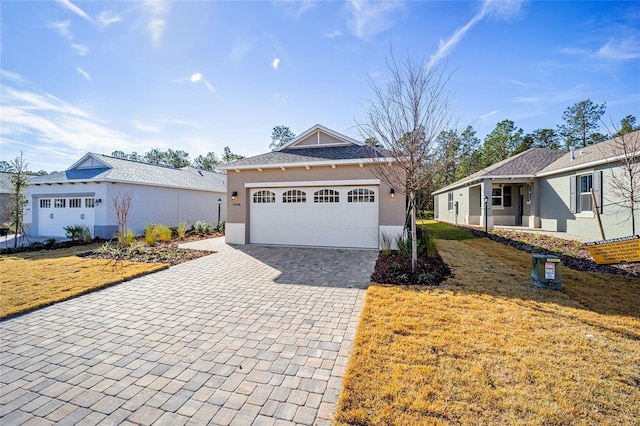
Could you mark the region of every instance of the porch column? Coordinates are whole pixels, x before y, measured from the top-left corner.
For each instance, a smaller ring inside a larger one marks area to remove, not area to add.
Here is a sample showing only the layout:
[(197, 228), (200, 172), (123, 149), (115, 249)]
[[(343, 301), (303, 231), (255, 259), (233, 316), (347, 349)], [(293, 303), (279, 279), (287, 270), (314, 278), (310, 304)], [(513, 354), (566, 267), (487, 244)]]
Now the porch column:
[(485, 224), (485, 203), (484, 205), (485, 196), (487, 197), (486, 216), (486, 224), (489, 229), (494, 226), (494, 220), (492, 212), (491, 193), (491, 180), (483, 180), (481, 186), (481, 201), (482, 205), (480, 219), (480, 226), (484, 228)]

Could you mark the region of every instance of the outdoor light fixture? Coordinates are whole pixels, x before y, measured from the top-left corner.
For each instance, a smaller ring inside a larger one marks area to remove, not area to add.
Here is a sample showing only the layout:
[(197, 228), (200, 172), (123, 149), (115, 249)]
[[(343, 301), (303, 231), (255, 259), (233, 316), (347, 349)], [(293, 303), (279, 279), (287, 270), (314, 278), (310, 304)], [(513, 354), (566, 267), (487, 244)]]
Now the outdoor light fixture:
[(231, 195), (232, 200), (235, 200), (238, 194), (237, 191), (233, 191)]
[(99, 198), (97, 199), (95, 199), (95, 204), (99, 204), (103, 201)]
[(393, 198), (391, 199), (395, 198), (395, 190), (396, 189), (392, 188), (390, 190), (390, 198)]
[(488, 196), (485, 195), (484, 198), (484, 210), (485, 234), (488, 234), (488, 216), (487, 218), (488, 210)]
[(218, 200), (218, 225), (220, 224), (221, 212), (221, 207), (222, 201), (220, 197)]

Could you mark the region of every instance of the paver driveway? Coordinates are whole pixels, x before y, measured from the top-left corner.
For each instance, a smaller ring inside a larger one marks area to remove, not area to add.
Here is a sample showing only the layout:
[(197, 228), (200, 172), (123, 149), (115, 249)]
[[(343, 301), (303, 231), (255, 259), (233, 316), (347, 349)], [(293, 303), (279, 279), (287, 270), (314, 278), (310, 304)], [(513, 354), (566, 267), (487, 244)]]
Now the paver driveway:
[(246, 246), (229, 247), (217, 239), (192, 244), (214, 246), (218, 253), (6, 321), (1, 323), (0, 424), (169, 424), (330, 424), (367, 286), (378, 253), (372, 251)]

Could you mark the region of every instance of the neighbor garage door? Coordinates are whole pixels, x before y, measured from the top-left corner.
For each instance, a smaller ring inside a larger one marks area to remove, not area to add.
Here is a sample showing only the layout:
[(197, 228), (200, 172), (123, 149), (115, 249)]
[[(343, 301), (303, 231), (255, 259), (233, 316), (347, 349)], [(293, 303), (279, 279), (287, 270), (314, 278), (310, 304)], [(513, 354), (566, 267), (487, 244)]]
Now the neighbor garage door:
[(66, 235), (65, 226), (69, 226), (80, 225), (88, 227), (93, 235), (94, 219), (94, 204), (95, 202), (93, 197), (43, 197), (38, 200), (38, 227), (37, 234), (42, 236), (63, 237)]
[(303, 245), (333, 247), (378, 248), (379, 191), (377, 186), (362, 186), (354, 187), (341, 186), (331, 187), (253, 188), (250, 191), (250, 243), (266, 244)]

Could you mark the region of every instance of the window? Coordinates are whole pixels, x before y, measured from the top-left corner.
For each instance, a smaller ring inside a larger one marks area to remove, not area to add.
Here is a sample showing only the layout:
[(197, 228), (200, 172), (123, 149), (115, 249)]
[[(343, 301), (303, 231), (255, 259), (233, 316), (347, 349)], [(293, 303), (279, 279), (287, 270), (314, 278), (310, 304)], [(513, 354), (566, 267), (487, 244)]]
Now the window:
[(590, 174), (588, 175), (579, 176), (579, 199), (578, 210), (579, 212), (588, 211), (593, 211), (593, 205), (592, 201), (591, 190), (593, 186), (593, 175)]
[(364, 188), (358, 188), (360, 189), (355, 189), (348, 192), (347, 197), (347, 201), (350, 203), (366, 202), (367, 203), (371, 202), (375, 202), (375, 194), (372, 190)]
[(503, 207), (511, 207), (512, 205), (512, 186), (505, 186), (503, 189)]
[(314, 193), (314, 203), (335, 203), (339, 202), (339, 194), (337, 191), (330, 189), (322, 189)]
[(494, 206), (501, 207), (502, 205), (502, 197), (503, 193), (502, 192), (503, 188), (501, 187), (494, 187), (492, 188), (491, 205)]
[(81, 198), (73, 198), (69, 199), (69, 207), (72, 208), (81, 208), (81, 204), (82, 200)]
[(448, 193), (448, 211), (453, 211), (454, 209), (454, 196), (453, 192), (449, 192), (451, 193)]
[(275, 203), (275, 193), (270, 191), (264, 190), (260, 190), (262, 191), (257, 191), (253, 196), (253, 202), (256, 203)]
[(300, 190), (288, 190), (290, 191), (286, 191), (283, 195), (283, 203), (306, 203), (306, 193)]
[(93, 198), (85, 198), (85, 208), (94, 208), (95, 206), (95, 199)]
[(51, 208), (51, 199), (40, 199), (40, 208)]
[(66, 206), (66, 199), (62, 198), (57, 198), (59, 199), (54, 199), (54, 208), (65, 208)]

